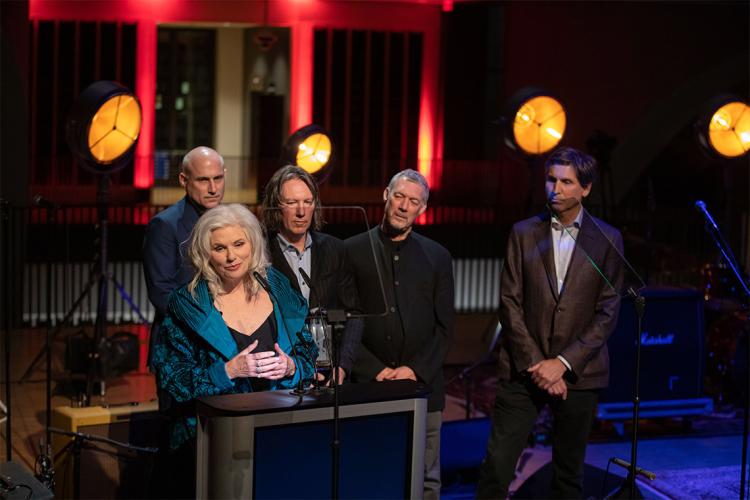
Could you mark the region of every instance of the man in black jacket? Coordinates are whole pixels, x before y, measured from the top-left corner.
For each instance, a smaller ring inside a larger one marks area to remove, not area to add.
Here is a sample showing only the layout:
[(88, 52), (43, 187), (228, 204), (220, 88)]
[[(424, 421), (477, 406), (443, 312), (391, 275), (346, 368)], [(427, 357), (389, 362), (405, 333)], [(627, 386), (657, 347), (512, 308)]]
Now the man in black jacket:
[[(278, 169), (266, 185), (263, 202), (263, 220), (268, 232), (269, 249), (273, 266), (285, 274), (292, 285), (308, 299), (311, 311), (317, 308), (354, 310), (356, 293), (351, 275), (346, 271), (343, 241), (318, 231), (322, 227), (321, 206), (317, 185), (314, 179), (300, 167), (289, 165)], [(339, 382), (343, 382), (351, 370), (360, 340), (363, 326), (362, 319), (348, 319), (341, 340)], [(301, 267), (311, 280), (312, 290), (308, 286), (300, 272)]]
[[(425, 212), (429, 193), (427, 180), (416, 171), (408, 169), (395, 174), (384, 192), (385, 212), (380, 226), (345, 241), (349, 261), (352, 266), (362, 310), (367, 313), (387, 312), (387, 316), (367, 318), (361, 344), (352, 373), (352, 381), (357, 382), (408, 379), (425, 383), (432, 391), (428, 399), (427, 436), (425, 456), (424, 498), (440, 498), (440, 470), (439, 457), (441, 413), (445, 403), (444, 396), (443, 366), (454, 317), (454, 291), (451, 256), (443, 246), (411, 230), (416, 218)], [(386, 300), (384, 305), (377, 268), (382, 271)], [(373, 261), (372, 240), (378, 265)]]

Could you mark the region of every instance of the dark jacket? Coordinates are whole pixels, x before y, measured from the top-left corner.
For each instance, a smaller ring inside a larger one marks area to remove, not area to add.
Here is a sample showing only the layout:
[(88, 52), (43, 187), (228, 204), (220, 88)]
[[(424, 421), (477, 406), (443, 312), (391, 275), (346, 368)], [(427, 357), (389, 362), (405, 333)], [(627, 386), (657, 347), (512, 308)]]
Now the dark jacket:
[(606, 342), (616, 325), (619, 311), (623, 277), (622, 260), (612, 245), (622, 252), (622, 238), (618, 230), (596, 219), (602, 233), (588, 214), (584, 213), (576, 244), (564, 283), (562, 294), (558, 294), (549, 214), (540, 215), (520, 222), (514, 225), (509, 238), (501, 285), (501, 302), (500, 317), (503, 327), (499, 364), (500, 378), (506, 380), (522, 376), (530, 366), (540, 361), (561, 355), (571, 364), (572, 372), (565, 375), (571, 389), (593, 389), (607, 387), (609, 371), (609, 360)]
[[(312, 288), (309, 299), (310, 309), (322, 306), (327, 310), (338, 309), (353, 311), (357, 310), (356, 295), (353, 279), (346, 265), (346, 253), (343, 241), (323, 233), (311, 231), (312, 244), (311, 249), (311, 271), (310, 275)], [(351, 373), (351, 369), (356, 357), (356, 351), (362, 338), (363, 322), (360, 318), (348, 319), (341, 341), (341, 365), (347, 373)], [(300, 291), (295, 272), (291, 269), (280, 247), (276, 233), (269, 236), (270, 252), (273, 266), (286, 276), (295, 290)]]
[[(385, 367), (409, 366), (415, 373), (419, 381), (427, 384), (432, 390), (428, 400), (428, 411), (441, 410), (444, 406), (443, 366), (454, 317), (454, 288), (451, 256), (447, 250), (437, 243), (412, 231), (399, 252), (398, 276), (394, 279), (392, 263), (388, 259), (380, 229), (376, 227), (368, 232), (353, 237), (345, 241), (349, 263), (352, 267), (362, 309), (366, 313), (380, 313), (387, 310), (389, 315), (400, 314), (404, 332), (402, 341), (386, 326), (390, 323), (387, 317), (373, 317), (365, 319), (365, 328), (352, 375), (354, 382), (371, 381)], [(378, 267), (382, 273), (388, 303), (384, 305), (377, 271)], [(376, 269), (370, 237), (374, 245), (378, 261)]]
[(198, 209), (186, 197), (157, 214), (150, 220), (145, 233), (142, 252), (143, 268), (149, 299), (155, 308), (155, 315), (152, 324), (149, 346), (149, 365), (152, 366), (151, 359), (162, 321), (166, 313), (170, 293), (191, 280), (194, 273), (187, 257), (187, 247), (190, 234), (199, 217)]
[[(195, 436), (195, 417), (191, 415), (189, 403), (199, 398), (212, 395), (251, 392), (252, 388), (248, 378), (228, 379), (224, 364), (238, 354), (237, 345), (215, 305), (205, 281), (201, 281), (195, 291), (195, 297), (184, 286), (176, 290), (170, 297), (167, 313), (157, 342), (154, 347), (153, 360), (159, 388), (168, 392), (176, 404), (173, 413), (183, 413), (173, 421), (170, 432), (170, 445), (174, 450)], [(277, 328), (279, 348), (295, 359), (297, 369), (293, 377), (270, 382), (270, 390), (298, 387), (300, 380), (312, 380), (317, 351), (304, 323), (307, 312), (305, 299), (291, 288), (287, 279), (274, 268), (269, 267), (267, 276), (272, 292), (271, 296)], [(296, 333), (302, 331), (306, 340), (312, 347), (312, 351), (305, 350)]]

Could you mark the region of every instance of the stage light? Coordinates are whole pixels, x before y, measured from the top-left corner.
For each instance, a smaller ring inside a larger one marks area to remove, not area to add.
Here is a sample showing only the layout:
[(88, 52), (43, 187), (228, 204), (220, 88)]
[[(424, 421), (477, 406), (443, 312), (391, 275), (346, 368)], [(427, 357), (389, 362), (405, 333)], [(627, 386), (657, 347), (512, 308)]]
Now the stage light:
[[(122, 296), (123, 290), (108, 270), (108, 225), (110, 194), (110, 174), (126, 166), (132, 159), (141, 129), (142, 117), (140, 105), (137, 99), (126, 87), (111, 81), (96, 81), (83, 91), (69, 113), (66, 125), (66, 139), (72, 153), (79, 161), (80, 165), (98, 175), (97, 192), (98, 218), (98, 248), (97, 266), (92, 268), (92, 275), (80, 297), (73, 303), (75, 309), (98, 283), (96, 319), (93, 340), (83, 348), (88, 352), (86, 357), (90, 362), (87, 368), (85, 401), (90, 404), (95, 385), (99, 384), (102, 396), (106, 378), (125, 366), (120, 360), (124, 355), (122, 349), (111, 350), (111, 341), (107, 336), (108, 287), (111, 280)], [(140, 311), (124, 294), (123, 298), (143, 322), (148, 323)], [(131, 343), (130, 356), (134, 352)]]
[(699, 139), (702, 145), (711, 152), (726, 158), (735, 158), (746, 154), (750, 148), (750, 107), (739, 99), (729, 96), (721, 96), (710, 101), (707, 110), (697, 124)]
[(73, 154), (82, 161), (82, 166), (97, 173), (111, 173), (125, 166), (132, 158), (140, 133), (142, 118), (140, 104), (130, 90), (116, 82), (108, 81), (99, 81), (92, 84), (83, 91), (69, 113), (66, 129), (66, 139)]
[(519, 150), (528, 155), (540, 155), (548, 152), (558, 145), (564, 136), (566, 125), (566, 114), (562, 104), (548, 93), (540, 89), (532, 88), (524, 88), (512, 96), (506, 107), (505, 120), (507, 124), (506, 137), (506, 142), (511, 149)]
[(285, 145), (282, 154), (282, 163), (296, 165), (315, 177), (318, 182), (322, 182), (330, 174), (331, 158), (333, 151), (332, 142), (328, 133), (318, 125), (310, 124), (299, 129), (290, 136)]

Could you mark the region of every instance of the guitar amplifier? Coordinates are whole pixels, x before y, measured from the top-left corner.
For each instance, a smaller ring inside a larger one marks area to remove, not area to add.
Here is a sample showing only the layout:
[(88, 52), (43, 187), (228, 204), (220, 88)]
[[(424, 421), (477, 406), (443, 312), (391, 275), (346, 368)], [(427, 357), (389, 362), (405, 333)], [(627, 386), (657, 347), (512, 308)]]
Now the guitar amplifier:
[[(700, 292), (696, 290), (647, 288), (641, 291), (646, 303), (641, 333), (640, 400), (648, 408), (649, 403), (703, 398), (703, 381), (705, 360), (704, 347), (705, 342), (703, 298)], [(632, 402), (634, 383), (634, 372), (637, 317), (632, 299), (623, 299), (617, 326), (608, 343), (610, 362), (610, 383), (600, 399), (602, 403), (622, 402), (627, 403)]]
[(158, 448), (164, 426), (164, 419), (158, 411), (158, 402), (149, 402), (105, 407), (98, 406), (74, 408), (68, 406), (55, 408), (52, 417), (52, 427), (81, 435), (77, 440), (70, 436), (58, 433), (52, 433), (53, 455), (55, 459), (56, 482), (55, 493), (59, 498), (140, 498), (147, 497), (156, 454), (147, 451), (130, 449), (111, 442), (125, 443), (140, 448)]

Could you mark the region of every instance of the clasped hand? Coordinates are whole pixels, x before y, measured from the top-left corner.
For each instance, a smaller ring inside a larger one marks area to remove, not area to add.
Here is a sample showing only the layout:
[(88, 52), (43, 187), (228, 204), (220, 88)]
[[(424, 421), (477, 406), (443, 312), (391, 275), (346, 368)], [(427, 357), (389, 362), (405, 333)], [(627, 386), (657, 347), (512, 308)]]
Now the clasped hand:
[(392, 368), (386, 367), (377, 374), (375, 379), (376, 381), (393, 380), (402, 380), (406, 379), (410, 380), (417, 381), (416, 375), (410, 367), (406, 366), (400, 366), (396, 368)]
[(226, 372), (230, 379), (251, 377), (277, 380), (292, 375), (295, 371), (294, 361), (282, 351), (278, 344), (274, 344), (274, 351), (251, 352), (259, 345), (257, 340), (249, 345), (229, 361), (225, 364)]
[(564, 400), (567, 399), (567, 385), (562, 377), (566, 370), (565, 366), (559, 359), (555, 358), (542, 361), (535, 364), (528, 368), (528, 372), (531, 376), (533, 382), (540, 388), (546, 391), (551, 395), (560, 397)]

